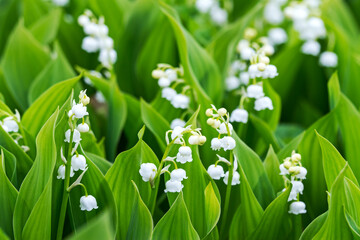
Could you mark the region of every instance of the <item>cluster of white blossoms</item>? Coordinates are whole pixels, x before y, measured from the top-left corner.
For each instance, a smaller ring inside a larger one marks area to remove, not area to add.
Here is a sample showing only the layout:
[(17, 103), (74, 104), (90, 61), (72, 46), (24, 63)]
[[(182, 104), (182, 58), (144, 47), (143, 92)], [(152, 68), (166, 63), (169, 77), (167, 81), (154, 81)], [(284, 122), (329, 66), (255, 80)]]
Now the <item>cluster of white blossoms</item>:
[[(84, 155), (78, 153), (77, 149), (80, 144), (81, 139), (81, 133), (89, 132), (89, 125), (85, 121), (85, 117), (89, 115), (87, 111), (87, 106), (90, 102), (90, 98), (86, 94), (86, 90), (80, 92), (79, 97), (79, 102), (77, 103), (73, 100), (71, 109), (68, 113), (69, 121), (69, 129), (65, 133), (65, 137), (64, 142), (69, 144), (68, 145), (69, 152), (68, 156), (68, 160), (64, 155), (62, 147), (61, 150), (61, 157), (63, 164), (59, 166), (57, 179), (66, 179), (67, 171), (70, 171), (69, 176), (70, 178), (74, 176), (77, 171), (81, 170), (82, 172), (74, 183), (69, 187), (68, 186), (68, 191), (77, 186), (82, 186), (85, 192), (85, 196), (80, 197), (80, 206), (81, 210), (91, 211), (92, 209), (96, 209), (98, 208), (96, 200), (92, 195), (88, 195), (86, 188), (81, 182), (83, 176), (87, 170), (87, 166), (86, 159)], [(82, 122), (78, 123), (79, 119)]]
[(113, 47), (114, 43), (113, 39), (108, 36), (109, 28), (105, 25), (105, 21), (104, 17), (101, 17), (97, 20), (93, 13), (89, 10), (86, 10), (83, 14), (78, 17), (78, 24), (83, 27), (84, 32), (87, 36), (83, 39), (82, 44), (82, 49), (89, 53), (93, 53), (100, 52), (98, 57), (98, 61), (106, 68), (111, 69), (113, 64), (117, 61), (117, 54)]
[[(322, 1), (318, 0), (290, 1), (284, 0), (269, 0), (264, 9), (264, 19), (272, 25), (281, 25), (286, 17), (291, 19), (293, 29), (299, 34), (299, 38), (304, 41), (301, 50), (304, 54), (315, 56), (319, 56), (320, 55), (319, 62), (321, 66), (332, 68), (336, 67), (338, 62), (338, 57), (334, 52), (326, 51), (320, 54), (321, 50), (321, 45), (318, 41), (326, 38), (327, 34), (324, 22), (320, 17), (321, 13), (320, 5)], [(276, 28), (269, 31), (269, 37), (273, 43), (278, 41), (279, 43), (286, 42), (287, 38), (285, 35), (287, 33), (281, 28)]]
[(211, 178), (218, 180), (224, 178), (223, 180), (226, 185), (228, 184), (229, 174), (228, 170), (225, 174), (222, 166), (217, 164), (221, 162), (227, 164), (229, 170), (232, 169), (232, 178), (231, 185), (235, 185), (240, 184), (240, 176), (237, 171), (237, 161), (234, 155), (232, 150), (235, 148), (236, 144), (235, 140), (231, 136), (233, 129), (232, 125), (229, 122), (229, 114), (225, 108), (216, 109), (216, 107), (212, 105), (212, 108), (207, 109), (205, 114), (209, 117), (206, 124), (208, 124), (217, 130), (219, 134), (217, 138), (213, 138), (211, 141), (211, 146), (212, 150), (217, 151), (222, 149), (225, 151), (230, 151), (230, 161), (223, 157), (217, 155), (219, 159), (216, 163), (209, 166), (207, 171)]
[(20, 122), (20, 114), (17, 109), (16, 111), (15, 109), (15, 115), (12, 115), (4, 111), (0, 111), (0, 118), (4, 116), (6, 117), (1, 120), (0, 121), (0, 125), (3, 129), (6, 132), (11, 136), (15, 143), (19, 145), (23, 150), (25, 152), (29, 151), (30, 149), (28, 146), (20, 144), (20, 140), (24, 138), (20, 132), (19, 124)]
[[(165, 173), (169, 174), (170, 178), (165, 184), (165, 192), (180, 192), (184, 186), (183, 187), (182, 181), (187, 178), (185, 169), (178, 168), (177, 163), (183, 164), (193, 161), (191, 147), (187, 145), (203, 145), (206, 141), (206, 137), (201, 134), (201, 128), (191, 129), (191, 126), (183, 127), (177, 126), (172, 130), (166, 131), (166, 137), (167, 147), (158, 169), (154, 163), (143, 163), (141, 164), (139, 172), (144, 182), (149, 182), (153, 187), (155, 181), (161, 174)], [(177, 155), (172, 157), (167, 155), (169, 148), (175, 144), (180, 146)], [(174, 165), (174, 169), (170, 172), (169, 169), (172, 163)], [(164, 167), (164, 164), (167, 162), (171, 163)], [(185, 142), (185, 135), (189, 137)]]
[[(184, 84), (184, 79), (182, 79), (184, 73), (183, 72), (183, 67), (175, 68), (168, 64), (158, 64), (156, 69), (152, 71), (152, 76), (154, 79), (158, 79), (158, 85), (162, 88), (161, 97), (167, 99), (171, 103), (174, 108), (185, 109), (189, 109), (190, 100), (189, 96), (186, 95), (186, 93), (190, 88), (188, 85)], [(182, 85), (181, 93), (176, 92), (176, 88), (180, 86), (178, 85)]]
[(279, 166), (280, 170), (280, 175), (284, 176), (285, 185), (288, 186), (291, 182), (292, 188), (287, 202), (293, 201), (290, 205), (289, 213), (295, 214), (295, 215), (307, 213), (305, 207), (306, 207), (305, 203), (299, 200), (299, 194), (303, 194), (304, 186), (302, 180), (306, 179), (307, 170), (301, 164), (301, 155), (293, 150), (291, 157), (287, 157), (281, 165)]
[[(262, 37), (257, 38), (257, 31), (252, 28), (247, 28), (244, 33), (244, 39), (240, 40), (237, 46), (237, 52), (240, 59), (237, 59), (230, 65), (229, 76), (226, 80), (226, 86), (228, 91), (232, 91), (241, 88), (239, 92), (241, 95), (239, 107), (232, 112), (230, 119), (231, 122), (238, 122), (247, 123), (248, 119), (248, 112), (244, 108), (244, 102), (251, 98), (255, 99), (254, 104), (254, 108), (257, 112), (266, 109), (273, 110), (272, 100), (264, 94), (262, 80), (275, 78), (278, 74), (276, 66), (270, 64), (270, 60), (269, 56), (273, 55), (275, 51), (273, 44), (274, 40), (270, 41), (270, 38)], [(277, 41), (279, 44), (279, 39)]]
[(67, 4), (68, 6), (69, 0), (52, 0), (52, 3), (57, 6), (62, 7), (66, 6)]
[(198, 11), (203, 14), (208, 14), (210, 17), (211, 21), (215, 24), (219, 26), (225, 25), (228, 19), (228, 14), (226, 10), (221, 8), (218, 0), (196, 0), (195, 6)]

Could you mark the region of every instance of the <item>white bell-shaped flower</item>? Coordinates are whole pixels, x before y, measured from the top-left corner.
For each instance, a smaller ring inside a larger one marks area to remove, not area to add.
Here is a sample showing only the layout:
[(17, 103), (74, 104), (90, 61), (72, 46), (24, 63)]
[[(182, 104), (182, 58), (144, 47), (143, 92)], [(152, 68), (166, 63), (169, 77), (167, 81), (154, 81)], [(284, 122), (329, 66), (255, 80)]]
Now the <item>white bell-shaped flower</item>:
[(338, 58), (336, 54), (333, 52), (326, 51), (326, 52), (321, 53), (319, 60), (321, 66), (332, 68), (337, 67), (338, 62)]
[(279, 45), (287, 42), (288, 39), (286, 31), (282, 28), (271, 28), (268, 33), (268, 37), (271, 43), (275, 45)]
[(86, 195), (88, 196), (82, 196), (80, 199), (80, 207), (82, 211), (90, 211), (94, 209), (97, 209), (98, 207), (97, 203), (96, 198), (91, 195)]
[(80, 15), (78, 18), (78, 24), (83, 27), (91, 22), (90, 21), (90, 20), (88, 16), (83, 14), (84, 15)]
[(170, 128), (173, 129), (178, 126), (183, 127), (185, 126), (186, 122), (184, 120), (177, 118), (173, 120), (172, 121), (170, 125)]
[(211, 7), (214, 5), (215, 1), (213, 0), (197, 0), (195, 4), (197, 10), (202, 13), (206, 13), (210, 11)]
[(171, 101), (177, 94), (176, 90), (175, 90), (172, 88), (166, 87), (162, 89), (162, 94), (161, 92), (162, 98), (168, 99), (166, 100)]
[(98, 51), (99, 49), (99, 42), (96, 38), (89, 36), (88, 36), (84, 38), (82, 42), (82, 49), (89, 53), (93, 53)]
[(272, 101), (269, 97), (263, 97), (256, 99), (254, 109), (257, 111), (265, 110), (266, 109), (273, 110), (273, 106)]
[(171, 179), (177, 181), (182, 181), (183, 179), (187, 179), (188, 177), (186, 175), (186, 171), (184, 169), (178, 168), (179, 169), (174, 169), (171, 173)]
[(72, 156), (71, 160), (71, 164), (72, 168), (74, 171), (83, 170), (83, 171), (85, 170), (87, 166), (86, 162), (86, 158), (83, 155), (79, 154), (80, 155), (76, 155)]
[(225, 81), (226, 89), (229, 91), (231, 91), (238, 88), (240, 85), (240, 81), (237, 77), (233, 76), (229, 76), (231, 77), (227, 77)]
[(267, 4), (264, 9), (264, 17), (267, 22), (274, 25), (277, 25), (283, 22), (284, 18), (284, 15), (281, 9), (279, 4), (273, 3), (271, 2)]
[(98, 25), (96, 23), (92, 22), (89, 23), (84, 26), (84, 32), (88, 35), (97, 35), (98, 31)]
[(151, 180), (156, 176), (157, 168), (155, 164), (151, 163), (142, 163), (140, 167), (140, 168), (139, 172), (142, 177), (143, 181), (147, 182)]
[(291, 203), (289, 208), (290, 208), (288, 212), (295, 215), (301, 214), (305, 214), (306, 212), (306, 208), (305, 210), (306, 206), (305, 203), (301, 201), (296, 201)]
[(271, 78), (271, 79), (276, 77), (277, 75), (278, 77), (278, 74), (276, 66), (270, 64), (269, 66), (268, 64), (263, 72), (263, 75), (262, 76), (264, 79)]
[(114, 45), (114, 42), (112, 38), (108, 36), (104, 36), (106, 37), (103, 37), (98, 40), (100, 50), (101, 49), (112, 49)]
[[(239, 71), (244, 71), (246, 69), (247, 65), (246, 63), (239, 60), (236, 60), (232, 62), (230, 67), (230, 71), (233, 73), (235, 73)], [(240, 46), (241, 48), (241, 45)]]
[[(231, 185), (235, 185), (240, 184), (240, 175), (237, 171), (233, 171), (233, 173)], [(223, 180), (226, 185), (228, 184), (229, 172), (230, 171), (227, 171), (224, 176), (224, 179)]]
[(190, 147), (186, 146), (181, 146), (177, 154), (176, 161), (181, 163), (183, 164), (187, 162), (192, 162), (193, 158), (192, 157), (192, 151)]
[[(60, 165), (58, 169), (58, 172), (57, 179), (65, 179), (65, 175), (66, 167), (65, 165)], [(71, 166), (70, 170), (71, 168), (70, 173), (70, 177), (73, 177), (75, 173), (74, 172), (73, 168)]]
[[(80, 142), (82, 139), (81, 140), (81, 135), (79, 131), (76, 129), (74, 129), (73, 138), (73, 142), (76, 143)], [(70, 143), (71, 130), (69, 128), (65, 133), (65, 140), (63, 141)]]
[(258, 66), (258, 64), (251, 64), (248, 69), (249, 78), (252, 79), (262, 77), (262, 73), (263, 72), (259, 71)]
[(212, 179), (218, 180), (223, 177), (225, 176), (224, 171), (222, 167), (223, 166), (218, 165), (216, 166), (213, 164), (209, 166), (207, 170), (208, 173)]
[(319, 42), (313, 40), (309, 40), (304, 43), (301, 48), (302, 53), (309, 55), (317, 56), (320, 52), (321, 46)]
[(89, 131), (89, 127), (87, 123), (81, 123), (80, 125), (79, 123), (76, 129), (80, 132), (84, 133)]
[(239, 76), (240, 82), (240, 84), (244, 85), (248, 85), (250, 78), (250, 76), (248, 72), (241, 72)]
[[(229, 129), (230, 135), (231, 135), (233, 131), (233, 127), (231, 123), (227, 123), (227, 124), (223, 122), (222, 124), (221, 122), (219, 129), (216, 130), (220, 133), (218, 134), (228, 134), (228, 130)], [(228, 125), (228, 128), (228, 129), (227, 129), (226, 125), (227, 127)]]
[(158, 85), (162, 88), (166, 88), (170, 86), (171, 82), (167, 77), (161, 77), (158, 81)]
[(18, 132), (19, 130), (19, 126), (17, 122), (15, 121), (13, 117), (6, 117), (6, 118), (2, 120), (4, 121), (0, 121), (0, 126), (5, 130), (3, 131), (10, 132)]
[(73, 112), (74, 117), (79, 119), (83, 118), (83, 117), (88, 115), (87, 109), (86, 105), (85, 107), (82, 103), (77, 104), (73, 105), (73, 106), (71, 110), (72, 114)]
[(174, 140), (176, 137), (175, 143), (177, 144), (181, 144), (180, 138), (181, 138), (183, 134), (182, 134), (185, 129), (186, 128), (184, 128), (180, 126), (176, 126), (172, 131), (171, 135), (171, 139)]
[(190, 99), (188, 96), (182, 94), (178, 94), (176, 95), (171, 99), (171, 103), (175, 108), (186, 109), (189, 107)]
[(108, 68), (112, 67), (110, 66), (115, 63), (117, 59), (117, 52), (113, 49), (102, 49), (100, 52), (98, 59), (101, 64), (106, 67)]
[(299, 179), (303, 179), (301, 180), (306, 179), (307, 169), (303, 167), (298, 168), (300, 169), (300, 172), (295, 176)]
[(254, 49), (250, 47), (246, 47), (242, 49), (241, 48), (240, 56), (242, 60), (246, 60), (247, 61), (251, 59), (256, 53)]
[(292, 185), (291, 191), (289, 196), (288, 201), (297, 200), (297, 195), (300, 194), (298, 193), (303, 194), (304, 186), (302, 182), (300, 181), (291, 181)]
[(247, 94), (246, 92), (247, 97), (251, 98), (255, 98), (256, 99), (260, 98), (264, 96), (263, 88), (262, 86), (257, 84), (254, 84), (247, 87)]
[(222, 148), (225, 150), (223, 151), (232, 150), (235, 148), (236, 144), (235, 140), (231, 137), (230, 136), (226, 136), (222, 138), (221, 141)]
[(183, 185), (181, 182), (182, 181), (173, 180), (171, 179), (167, 181), (165, 185), (166, 185), (166, 187), (164, 191), (165, 193), (170, 192), (180, 192), (184, 186)]
[(176, 79), (177, 81), (178, 76), (177, 78), (177, 74), (176, 70), (172, 69), (168, 68), (170, 69), (166, 69), (165, 71), (165, 75), (169, 80), (171, 82), (175, 81)]
[(69, 0), (52, 0), (53, 4), (57, 6), (63, 7), (67, 5), (69, 2)]
[(210, 13), (210, 15), (211, 19), (214, 23), (218, 25), (222, 25), (226, 23), (228, 18), (228, 14), (227, 11), (215, 5), (211, 8)]
[(248, 121), (248, 112), (244, 109), (236, 109), (231, 113), (230, 120), (232, 122), (238, 122), (247, 123)]
[(284, 165), (285, 164), (280, 164), (279, 168), (280, 170), (280, 175), (285, 175), (289, 174), (288, 168), (287, 170)]
[(212, 150), (217, 151), (221, 149), (222, 145), (222, 143), (220, 139), (218, 138), (213, 138), (211, 141), (211, 146)]

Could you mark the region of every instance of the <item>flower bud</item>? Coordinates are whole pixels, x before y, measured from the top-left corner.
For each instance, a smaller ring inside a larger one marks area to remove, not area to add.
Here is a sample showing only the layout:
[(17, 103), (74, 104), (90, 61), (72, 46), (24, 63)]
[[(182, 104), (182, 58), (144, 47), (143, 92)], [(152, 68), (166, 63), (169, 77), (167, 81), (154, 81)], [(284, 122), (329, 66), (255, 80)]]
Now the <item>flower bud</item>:
[(80, 207), (82, 211), (86, 210), (87, 211), (91, 211), (92, 209), (96, 209), (98, 208), (96, 198), (91, 195), (87, 195), (89, 196), (82, 196), (80, 199)]
[(152, 77), (155, 79), (161, 79), (159, 78), (164, 77), (165, 73), (164, 75), (164, 71), (157, 69), (156, 69), (152, 71)]
[(214, 120), (214, 124), (211, 126), (214, 128), (219, 128), (221, 124), (221, 121), (219, 120)]
[(188, 140), (189, 144), (194, 145), (198, 145), (200, 142), (199, 136), (195, 135), (191, 135), (193, 136), (190, 136)]
[(284, 162), (284, 166), (287, 170), (288, 169), (292, 166), (292, 163), (290, 161), (286, 160)]
[(206, 137), (204, 136), (200, 136), (199, 139), (199, 144), (202, 145), (206, 142)]
[(289, 173), (292, 174), (299, 174), (300, 172), (300, 167), (298, 166), (293, 166), (295, 167), (290, 167), (289, 169)]
[(262, 56), (262, 58), (261, 56), (259, 60), (260, 62), (261, 63), (267, 64), (266, 65), (270, 63), (270, 59), (266, 56)]
[(253, 28), (246, 28), (244, 32), (244, 38), (247, 39), (254, 39), (252, 38), (256, 37), (257, 33), (257, 30)]
[(211, 126), (213, 126), (215, 122), (216, 121), (212, 118), (208, 118), (210, 119), (207, 119), (207, 124)]
[(221, 108), (218, 110), (218, 114), (221, 116), (222, 116), (226, 115), (227, 111), (225, 108)]
[(211, 117), (213, 113), (213, 109), (210, 108), (206, 110), (206, 116)]
[(260, 71), (264, 71), (266, 68), (266, 64), (261, 62), (257, 64), (258, 70)]

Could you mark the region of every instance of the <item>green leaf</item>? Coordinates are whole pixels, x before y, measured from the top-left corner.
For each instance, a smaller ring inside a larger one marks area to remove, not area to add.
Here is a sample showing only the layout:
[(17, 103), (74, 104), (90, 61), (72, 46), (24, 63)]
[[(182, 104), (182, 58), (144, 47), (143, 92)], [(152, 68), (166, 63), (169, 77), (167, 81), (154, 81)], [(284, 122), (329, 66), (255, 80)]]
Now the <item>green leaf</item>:
[(139, 172), (140, 167), (142, 163), (153, 163), (157, 166), (159, 164), (158, 159), (149, 146), (140, 138), (137, 144), (132, 148), (119, 154), (113, 165), (108, 171), (106, 175), (106, 179), (113, 193), (117, 210), (118, 221), (117, 226), (117, 238), (121, 239), (125, 239), (129, 231), (131, 231), (131, 227), (130, 223), (132, 212), (133, 203), (137, 193), (136, 192), (133, 186), (132, 181), (137, 185), (142, 199), (149, 209), (154, 209), (154, 197), (157, 193), (157, 187), (151, 189), (150, 182), (144, 182)]
[(86, 152), (86, 154), (91, 160), (99, 169), (102, 173), (104, 176), (111, 167), (112, 165), (112, 163), (101, 157), (92, 153), (88, 152)]
[(6, 172), (7, 164), (14, 160), (14, 156), (10, 153), (5, 150), (6, 149), (1, 148), (0, 165), (0, 193), (1, 191), (0, 200), (0, 210), (1, 214), (0, 223), (0, 227), (9, 237), (13, 238), (13, 215), (16, 199), (18, 195), (17, 191), (10, 181), (11, 178), (9, 179)]
[(279, 167), (280, 165), (279, 160), (273, 149), (271, 144), (267, 154), (264, 162), (263, 163), (265, 170), (274, 189), (275, 193), (281, 191), (284, 187), (284, 181), (282, 177), (279, 173), (280, 173)]
[(28, 130), (31, 135), (35, 137), (41, 128), (47, 120), (51, 115), (51, 114), (58, 106), (62, 106), (69, 96), (72, 90), (81, 77), (81, 75), (79, 76), (56, 84), (50, 88), (39, 97), (27, 110), (24, 114), (21, 122), (26, 129)]
[(49, 239), (51, 235), (51, 187), (54, 168), (57, 156), (54, 136), (55, 130), (55, 126), (59, 111), (58, 109), (44, 125), (36, 138), (37, 152), (36, 158), (32, 167), (23, 182), (19, 191), (19, 194), (15, 205), (14, 216), (14, 235), (16, 239)]
[(358, 186), (350, 179), (346, 177), (345, 177), (344, 181), (345, 191), (346, 200), (345, 205), (345, 217), (351, 230), (358, 240), (360, 237), (360, 227), (359, 229), (360, 223), (360, 190)]
[(56, 8), (48, 13), (47, 15), (43, 15), (40, 19), (30, 26), (29, 28), (34, 37), (41, 43), (45, 45), (51, 43), (56, 37), (59, 27), (62, 14), (61, 8)]
[[(341, 171), (345, 166), (346, 162), (341, 155), (331, 143), (327, 140), (317, 133), (318, 140), (320, 144), (322, 152), (322, 157), (324, 173), (327, 185), (328, 190), (330, 190), (335, 180)], [(344, 174), (347, 177), (353, 181), (358, 184), (357, 180), (352, 171), (350, 167), (349, 166)]]
[(10, 37), (1, 62), (1, 65), (7, 85), (13, 97), (14, 97), (20, 108), (23, 112), (28, 107), (27, 98), (29, 89), (33, 81), (38, 74), (45, 66), (49, 59), (49, 55), (40, 44), (22, 24), (22, 22), (20, 22)]
[(153, 227), (153, 222), (151, 214), (144, 202), (142, 200), (138, 189), (134, 181), (131, 181), (136, 192), (132, 209), (130, 221), (129, 225), (129, 229), (127, 233), (126, 239), (142, 239), (146, 240), (147, 239), (151, 239)]
[(258, 155), (251, 149), (250, 149), (234, 132), (232, 136), (236, 142), (236, 149), (235, 147), (234, 152), (248, 180), (250, 185), (254, 192), (254, 193), (262, 207), (265, 208), (273, 200), (274, 196), (274, 191), (273, 189), (262, 162)]
[(16, 23), (17, 23), (20, 13), (18, 10), (19, 6), (20, 8), (21, 1), (17, 0), (16, 1), (10, 0), (6, 0), (2, 1), (2, 6), (0, 10), (0, 32), (2, 33), (2, 37), (0, 39), (0, 55), (1, 57), (6, 43), (11, 32)]
[(94, 240), (100, 239), (107, 240), (113, 240), (115, 237), (115, 232), (113, 228), (112, 227), (110, 210), (108, 208), (105, 212), (100, 215), (87, 223), (87, 225), (80, 228), (75, 234), (68, 238), (70, 240), (83, 240), (81, 239)]
[(262, 208), (256, 198), (247, 179), (243, 169), (239, 165), (240, 180), (241, 178), (240, 189), (240, 198), (241, 202), (235, 214), (231, 223), (230, 232), (230, 240), (245, 239), (255, 230), (259, 223), (264, 212)]
[(141, 116), (145, 124), (150, 130), (153, 133), (162, 149), (163, 150), (165, 150), (166, 146), (165, 139), (165, 135), (168, 130), (170, 130), (170, 124), (150, 105), (143, 100), (141, 100)]
[(300, 240), (302, 240), (313, 239), (313, 238), (320, 229), (325, 222), (328, 215), (328, 212), (325, 212), (319, 216), (309, 224), (303, 232), (300, 238)]
[(16, 163), (16, 159), (14, 155), (1, 146), (0, 147), (2, 160), (1, 164), (2, 164), (3, 171), (4, 171), (7, 177), (10, 181), (15, 187), (17, 186), (17, 182)]
[(172, 239), (172, 240), (193, 239), (200, 239), (196, 231), (192, 225), (186, 206), (184, 201), (182, 192), (181, 192), (169, 210), (160, 220), (155, 227), (153, 234), (153, 240)]
[(262, 239), (265, 235), (267, 239), (288, 239), (287, 236), (291, 230), (290, 223), (290, 215), (288, 212), (289, 206), (288, 201), (288, 197), (290, 192), (290, 188), (289, 188), (275, 199), (266, 209), (258, 225), (255, 230), (248, 239)]
[(126, 119), (127, 115), (127, 110), (126, 101), (124, 95), (120, 90), (113, 75), (111, 79), (108, 81), (93, 76), (86, 71), (84, 75), (91, 79), (92, 82), (98, 90), (100, 90), (105, 97), (109, 106), (109, 112), (106, 133), (105, 147), (106, 147), (107, 158), (111, 160), (111, 161), (115, 158), (116, 150), (120, 137), (122, 131), (125, 124)]
[(56, 58), (49, 62), (34, 80), (30, 88), (29, 93), (28, 100), (30, 104), (34, 102), (39, 96), (52, 86), (57, 83), (61, 81), (75, 77), (75, 74), (72, 68), (68, 62), (61, 49), (59, 45), (55, 42), (55, 50)]
[(345, 215), (343, 205), (346, 200), (344, 192), (345, 191), (344, 186), (344, 176), (348, 165), (346, 164), (334, 182), (331, 188), (328, 215), (325, 222), (317, 234), (315, 235), (314, 240), (321, 239), (352, 239), (352, 234), (347, 223), (345, 219)]

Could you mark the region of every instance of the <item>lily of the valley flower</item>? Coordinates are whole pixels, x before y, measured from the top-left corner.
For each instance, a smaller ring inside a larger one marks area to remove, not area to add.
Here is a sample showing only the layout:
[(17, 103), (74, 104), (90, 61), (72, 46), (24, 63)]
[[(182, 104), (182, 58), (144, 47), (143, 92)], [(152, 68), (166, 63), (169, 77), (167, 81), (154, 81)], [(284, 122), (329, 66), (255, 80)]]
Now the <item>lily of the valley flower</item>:
[(85, 170), (87, 166), (86, 162), (86, 158), (83, 155), (80, 154), (72, 156), (71, 161), (71, 165), (74, 171), (83, 170), (83, 171)]
[(222, 145), (222, 143), (220, 139), (218, 138), (213, 138), (211, 141), (211, 146), (212, 150), (217, 151), (221, 149)]
[(226, 175), (224, 173), (223, 167), (219, 165), (215, 166), (215, 164), (213, 164), (209, 166), (207, 170), (208, 173), (212, 179), (218, 180)]
[(177, 118), (173, 120), (172, 121), (170, 125), (170, 128), (173, 129), (178, 126), (180, 127), (184, 127), (186, 123), (184, 120)]
[(98, 207), (96, 199), (92, 195), (88, 195), (86, 196), (82, 196), (80, 199), (80, 207), (82, 211), (90, 211), (94, 209), (98, 209)]
[(166, 187), (164, 191), (166, 192), (164, 193), (171, 192), (180, 192), (184, 186), (181, 182), (181, 181), (171, 179), (167, 181), (165, 185), (166, 185)]
[[(236, 171), (234, 170), (233, 174), (232, 179), (231, 185), (235, 185), (240, 184), (240, 174)], [(228, 170), (225, 174), (224, 178), (223, 180), (226, 185), (228, 184), (229, 172)]]
[[(58, 169), (58, 174), (57, 179), (65, 179), (65, 175), (66, 167), (63, 163), (63, 165), (60, 165)], [(70, 173), (70, 177), (73, 177), (75, 173), (74, 172), (73, 168), (71, 167)]]
[(192, 156), (192, 151), (190, 147), (186, 146), (181, 146), (177, 154), (176, 161), (181, 163), (183, 164), (187, 162), (191, 162), (193, 161)]
[(236, 109), (231, 113), (230, 120), (232, 122), (238, 122), (247, 123), (248, 119), (248, 112), (244, 109)]
[(87, 109), (86, 105), (85, 107), (82, 103), (77, 104), (73, 105), (72, 110), (71, 108), (71, 112), (75, 118), (80, 119), (88, 115)]
[(139, 172), (142, 177), (143, 181), (148, 182), (152, 180), (156, 176), (157, 168), (155, 164), (151, 163), (142, 163), (140, 167), (140, 168)]
[(225, 151), (229, 150), (233, 150), (235, 148), (236, 144), (235, 140), (231, 137), (230, 136), (226, 136), (221, 139), (221, 145), (224, 150)]
[(263, 87), (261, 85), (255, 84), (257, 85), (251, 85), (247, 87), (247, 94), (246, 92), (247, 97), (252, 98), (256, 98), (254, 99), (260, 98), (264, 96)]
[(295, 215), (301, 214), (305, 214), (306, 212), (306, 208), (305, 210), (306, 206), (305, 203), (301, 201), (295, 201), (290, 204), (290, 208), (288, 212)]
[(183, 94), (179, 94), (175, 95), (171, 100), (171, 103), (175, 108), (186, 109), (189, 107), (190, 99), (189, 97)]
[[(79, 131), (76, 129), (74, 129), (73, 136), (73, 142), (75, 143), (79, 143), (82, 139), (81, 140), (81, 135)], [(71, 130), (69, 128), (65, 133), (65, 140), (63, 141), (70, 143)]]
[(336, 54), (333, 52), (328, 51), (321, 53), (319, 60), (321, 66), (332, 68), (337, 67), (338, 62), (338, 58)]
[(269, 97), (265, 96), (266, 97), (262, 97), (255, 100), (255, 104), (254, 109), (257, 111), (265, 110), (266, 109), (273, 110), (273, 106), (272, 101)]
[(83, 133), (84, 133), (89, 131), (89, 127), (88, 124), (84, 123), (82, 123), (78, 125), (76, 129), (80, 132)]
[(172, 174), (170, 175), (172, 180), (181, 181), (184, 179), (185, 179), (189, 178), (186, 175), (186, 171), (183, 169), (179, 168), (174, 170), (170, 173)]
[(18, 132), (19, 130), (19, 126), (17, 122), (16, 122), (14, 117), (10, 116), (12, 117), (7, 117), (1, 121), (0, 120), (0, 125), (4, 130), (5, 131), (9, 133), (12, 132)]

